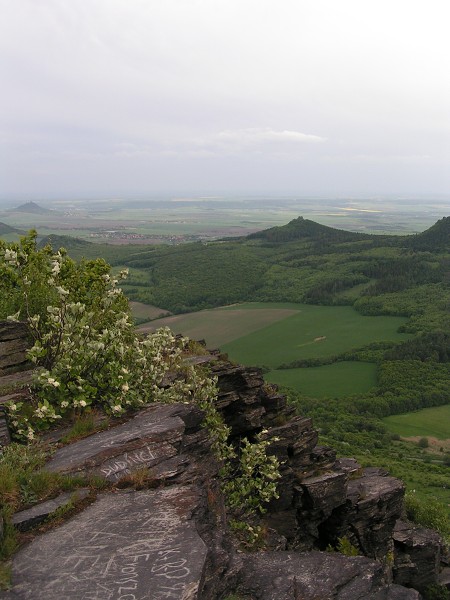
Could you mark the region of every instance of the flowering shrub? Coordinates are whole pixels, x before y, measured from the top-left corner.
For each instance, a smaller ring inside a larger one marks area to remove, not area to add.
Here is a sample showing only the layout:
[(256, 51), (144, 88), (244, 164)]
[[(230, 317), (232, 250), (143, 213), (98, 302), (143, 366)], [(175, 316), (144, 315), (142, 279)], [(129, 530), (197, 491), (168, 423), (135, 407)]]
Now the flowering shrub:
[(167, 372), (181, 369), (181, 355), (187, 340), (177, 340), (167, 327), (142, 340), (136, 335), (129, 313), (127, 301), (117, 283), (127, 275), (122, 271), (118, 277), (110, 275), (110, 267), (102, 260), (75, 262), (62, 251), (53, 253), (49, 247), (37, 251), (34, 232), (18, 245), (4, 246), (0, 250), (0, 275), (3, 282), (7, 282), (8, 309), (16, 311), (9, 320), (27, 320), (34, 343), (28, 353), (29, 359), (36, 364), (33, 405), (11, 404), (9, 410), (16, 437), (34, 439), (35, 430), (45, 428), (69, 412), (80, 412), (93, 404), (101, 405), (106, 412), (118, 416), (127, 410), (154, 401), (167, 401), (182, 400), (187, 391), (180, 381), (169, 386), (163, 385)]

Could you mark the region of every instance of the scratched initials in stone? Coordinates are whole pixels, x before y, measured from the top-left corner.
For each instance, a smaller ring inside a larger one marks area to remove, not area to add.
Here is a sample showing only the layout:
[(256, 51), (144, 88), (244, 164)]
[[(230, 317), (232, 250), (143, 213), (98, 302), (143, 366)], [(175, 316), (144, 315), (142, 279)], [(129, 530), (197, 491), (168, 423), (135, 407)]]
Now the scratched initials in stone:
[(145, 446), (145, 447), (134, 451), (130, 453), (124, 453), (122, 460), (117, 459), (110, 463), (103, 466), (101, 471), (107, 479), (118, 480), (124, 474), (130, 474), (130, 468), (134, 465), (144, 464), (153, 460), (157, 457), (150, 448), (149, 446)]

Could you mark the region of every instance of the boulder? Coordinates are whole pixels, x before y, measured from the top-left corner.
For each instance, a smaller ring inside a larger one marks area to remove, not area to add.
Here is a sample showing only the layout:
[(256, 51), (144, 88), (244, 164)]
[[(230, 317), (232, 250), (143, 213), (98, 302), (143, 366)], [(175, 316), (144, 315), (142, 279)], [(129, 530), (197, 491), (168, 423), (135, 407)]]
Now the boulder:
[(423, 593), (428, 586), (437, 584), (439, 577), (441, 554), (443, 543), (442, 539), (435, 531), (421, 527), (399, 520), (396, 524), (393, 532), (394, 548), (394, 561), (393, 576), (396, 583), (413, 587)]
[(385, 475), (377, 469), (363, 469), (363, 476), (348, 480), (345, 503), (334, 510), (329, 518), (321, 524), (319, 529), (322, 542), (333, 546), (337, 545), (339, 538), (345, 537), (365, 555), (383, 561), (392, 548), (392, 533), (396, 522), (400, 517), (402, 510), (404, 491), (404, 484), (398, 479)]

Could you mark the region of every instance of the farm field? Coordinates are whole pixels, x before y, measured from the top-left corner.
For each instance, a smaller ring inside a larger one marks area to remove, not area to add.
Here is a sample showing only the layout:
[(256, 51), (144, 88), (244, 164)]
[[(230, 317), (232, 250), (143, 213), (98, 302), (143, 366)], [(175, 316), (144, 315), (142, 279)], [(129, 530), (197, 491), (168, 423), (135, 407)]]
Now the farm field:
[(385, 426), (393, 433), (398, 434), (403, 437), (414, 437), (418, 436), (423, 437), (433, 437), (439, 440), (450, 440), (450, 405), (445, 405), (436, 407), (428, 408), (417, 411), (404, 414), (390, 416), (383, 419)]
[(366, 392), (376, 385), (376, 364), (353, 361), (341, 362), (319, 367), (310, 368), (275, 370), (280, 364), (300, 359), (326, 357), (359, 347), (374, 341), (397, 341), (409, 339), (410, 335), (397, 333), (398, 327), (406, 322), (406, 318), (390, 317), (363, 317), (350, 306), (320, 306), (284, 303), (246, 303), (237, 305), (179, 315), (173, 315), (139, 326), (140, 331), (153, 331), (159, 327), (168, 326), (176, 333), (181, 333), (193, 339), (205, 339), (208, 347), (213, 348), (219, 347), (222, 351), (227, 352), (232, 360), (248, 365), (264, 365), (274, 369), (265, 376), (268, 381), (292, 388), (308, 396), (317, 397), (337, 397)]
[(303, 368), (271, 371), (264, 376), (270, 382), (289, 387), (307, 396), (323, 398), (330, 397), (340, 397), (367, 392), (376, 385), (376, 364), (352, 361), (344, 361), (318, 367)]
[(207, 346), (211, 348), (216, 348), (262, 328), (269, 324), (277, 322), (295, 314), (299, 308), (288, 308), (295, 305), (266, 305), (258, 302), (256, 309), (251, 305), (241, 305), (234, 307), (227, 307), (171, 316), (156, 320), (139, 327), (139, 331), (151, 332), (160, 327), (168, 326), (175, 333), (180, 333), (189, 337), (194, 340), (205, 339)]
[[(408, 320), (402, 317), (362, 316), (349, 306), (286, 305), (266, 303), (267, 308), (280, 308), (284, 306), (297, 307), (296, 313), (277, 322), (262, 327), (252, 333), (242, 335), (233, 341), (221, 345), (221, 349), (229, 354), (232, 359), (247, 365), (263, 365), (274, 368), (284, 363), (289, 363), (298, 359), (327, 357), (377, 341), (404, 341), (410, 338), (407, 334), (398, 333), (397, 329)], [(234, 317), (230, 308), (230, 324)]]
[(149, 321), (168, 313), (163, 309), (159, 308), (155, 306), (149, 305), (139, 302), (134, 301), (130, 301), (129, 304), (134, 318), (139, 321)]
[(140, 331), (153, 331), (159, 327), (168, 326), (176, 333), (181, 333), (193, 339), (205, 339), (208, 347), (218, 347), (229, 354), (230, 358), (247, 365), (264, 365), (275, 368), (282, 364), (305, 358), (316, 358), (330, 356), (377, 341), (405, 341), (411, 336), (397, 332), (398, 328), (406, 322), (407, 318), (378, 316), (372, 317), (362, 316), (349, 306), (321, 306), (286, 303), (247, 303), (238, 305), (167, 317), (139, 326)]

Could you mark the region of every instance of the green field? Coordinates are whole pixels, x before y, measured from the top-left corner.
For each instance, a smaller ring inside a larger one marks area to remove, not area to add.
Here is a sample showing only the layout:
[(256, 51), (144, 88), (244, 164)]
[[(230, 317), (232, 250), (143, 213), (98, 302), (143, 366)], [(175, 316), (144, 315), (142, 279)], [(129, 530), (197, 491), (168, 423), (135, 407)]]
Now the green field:
[(397, 329), (408, 320), (402, 317), (362, 316), (349, 306), (323, 306), (283, 303), (246, 303), (238, 305), (167, 317), (153, 321), (149, 324), (140, 326), (140, 331), (153, 331), (159, 327), (168, 326), (176, 333), (181, 333), (193, 339), (205, 339), (208, 347), (219, 347), (233, 359), (247, 365), (266, 365), (275, 369), (281, 364), (304, 358), (316, 358), (330, 356), (377, 341), (402, 341), (411, 337), (406, 334), (397, 333)]
[[(284, 363), (289, 363), (298, 359), (327, 357), (377, 341), (406, 341), (410, 336), (396, 332), (398, 328), (406, 322), (407, 318), (377, 316), (369, 317), (360, 315), (351, 306), (330, 306), (273, 304), (267, 303), (266, 308), (296, 307), (297, 311), (292, 315), (257, 330), (232, 341), (221, 345), (221, 349), (229, 354), (232, 359), (247, 365), (265, 365), (275, 368)], [(257, 315), (259, 308), (255, 308), (247, 314), (249, 321)], [(233, 319), (233, 310), (229, 308), (231, 324)]]
[(205, 339), (207, 346), (211, 348), (216, 348), (250, 333), (265, 327), (269, 324), (277, 322), (297, 313), (299, 308), (290, 308), (291, 305), (284, 304), (276, 305), (266, 305), (261, 302), (253, 305), (241, 305), (234, 307), (227, 307), (167, 317), (153, 321), (149, 324), (140, 326), (138, 330), (148, 332), (153, 331), (160, 327), (168, 326), (176, 333), (180, 333), (196, 340)]
[[(162, 326), (168, 326), (176, 333), (181, 333), (193, 339), (205, 339), (208, 347), (220, 347), (233, 360), (248, 365), (266, 365), (273, 368), (298, 359), (326, 357), (359, 347), (371, 342), (391, 340), (397, 341), (409, 339), (409, 335), (397, 333), (398, 327), (406, 322), (406, 318), (388, 317), (364, 317), (348, 306), (321, 306), (281, 303), (246, 303), (192, 313), (166, 317), (138, 327), (142, 331), (152, 331)], [(293, 388), (308, 396), (317, 397), (337, 397), (366, 392), (376, 385), (376, 365), (372, 363), (354, 362), (340, 362), (312, 368), (273, 370), (265, 377), (269, 381)]]
[(270, 371), (265, 377), (269, 382), (274, 383), (292, 388), (307, 396), (323, 398), (330, 397), (340, 397), (367, 392), (376, 385), (376, 364), (351, 361), (316, 367)]
[(450, 440), (450, 405), (444, 405), (399, 415), (394, 415), (383, 419), (384, 424), (392, 433), (396, 433), (403, 437), (414, 437), (418, 436), (423, 437), (431, 436), (441, 440)]

